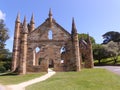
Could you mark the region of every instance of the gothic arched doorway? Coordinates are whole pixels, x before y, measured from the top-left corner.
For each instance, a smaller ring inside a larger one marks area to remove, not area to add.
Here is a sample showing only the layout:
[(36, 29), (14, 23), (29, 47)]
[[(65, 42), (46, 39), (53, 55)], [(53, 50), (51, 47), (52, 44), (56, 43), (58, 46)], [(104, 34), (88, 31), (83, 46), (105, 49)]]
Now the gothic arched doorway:
[(48, 66), (48, 68), (54, 68), (54, 61), (51, 59), (49, 59)]

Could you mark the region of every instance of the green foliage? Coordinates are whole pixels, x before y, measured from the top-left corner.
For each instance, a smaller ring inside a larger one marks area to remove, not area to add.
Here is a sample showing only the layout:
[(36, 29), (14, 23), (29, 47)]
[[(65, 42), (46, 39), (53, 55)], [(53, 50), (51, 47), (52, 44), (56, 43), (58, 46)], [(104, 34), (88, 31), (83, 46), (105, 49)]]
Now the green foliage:
[(119, 55), (120, 55), (120, 46), (118, 42), (116, 42), (110, 41), (109, 43), (105, 44), (102, 45), (105, 47), (106, 47), (107, 54), (108, 52), (110, 56), (108, 57), (112, 57), (114, 61), (114, 63), (116, 63)]
[(4, 59), (7, 59), (11, 57), (11, 54), (8, 49), (0, 49), (0, 62), (1, 60), (4, 61)]
[(11, 65), (12, 53), (8, 52), (10, 51), (6, 49), (1, 49), (0, 52), (0, 73), (2, 73), (11, 69)]
[(8, 49), (5, 49), (5, 43), (8, 38), (9, 40), (8, 29), (6, 27), (5, 23), (4, 25), (4, 20), (0, 19), (0, 73), (3, 72), (4, 72), (10, 69), (11, 63), (11, 54)]
[[(84, 34), (78, 34), (78, 38), (80, 39), (83, 38), (86, 42), (88, 38), (88, 34), (86, 34), (82, 33)], [(91, 35), (90, 37), (91, 43), (94, 44), (95, 44), (95, 40)]]
[(41, 82), (31, 85), (26, 88), (26, 90), (119, 90), (120, 88), (120, 76), (118, 76), (104, 69), (84, 69), (80, 72), (63, 72), (57, 73), (52, 77), (43, 82)]
[(0, 73), (2, 73), (6, 71), (6, 68), (2, 65), (0, 65)]
[(4, 25), (4, 20), (0, 19), (0, 49), (4, 49), (6, 40), (9, 39), (8, 30), (6, 27), (5, 23)]
[(120, 42), (120, 33), (118, 32), (112, 31), (108, 31), (110, 32), (107, 32), (103, 35), (102, 35), (104, 39), (103, 43), (106, 44), (111, 41), (116, 42)]
[(100, 65), (100, 60), (106, 58), (110, 57), (109, 56), (109, 53), (107, 52), (105, 47), (100, 44), (94, 44), (93, 47), (93, 56), (96, 61), (97, 59)]

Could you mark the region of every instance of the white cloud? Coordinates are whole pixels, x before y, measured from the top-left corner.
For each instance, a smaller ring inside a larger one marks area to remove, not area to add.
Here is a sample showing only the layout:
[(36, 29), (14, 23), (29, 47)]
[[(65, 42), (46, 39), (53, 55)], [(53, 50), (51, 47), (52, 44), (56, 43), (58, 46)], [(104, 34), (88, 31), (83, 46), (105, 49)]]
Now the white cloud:
[(3, 13), (0, 9), (0, 19), (3, 19), (4, 20), (6, 15), (7, 14)]

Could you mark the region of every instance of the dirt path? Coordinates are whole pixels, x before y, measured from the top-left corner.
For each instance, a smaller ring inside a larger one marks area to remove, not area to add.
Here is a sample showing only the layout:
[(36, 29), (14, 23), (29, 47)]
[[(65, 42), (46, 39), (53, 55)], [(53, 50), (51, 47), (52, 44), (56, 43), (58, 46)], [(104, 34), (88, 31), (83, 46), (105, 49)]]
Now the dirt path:
[(7, 85), (6, 88), (2, 86), (0, 86), (0, 90), (25, 90), (25, 86), (26, 87), (35, 83), (43, 81), (49, 78), (55, 74), (57, 72), (55, 72), (50, 69), (48, 69), (48, 73), (38, 78), (33, 79), (19, 84), (13, 85)]
[(120, 66), (95, 66), (95, 68), (104, 68), (116, 74), (120, 75)]

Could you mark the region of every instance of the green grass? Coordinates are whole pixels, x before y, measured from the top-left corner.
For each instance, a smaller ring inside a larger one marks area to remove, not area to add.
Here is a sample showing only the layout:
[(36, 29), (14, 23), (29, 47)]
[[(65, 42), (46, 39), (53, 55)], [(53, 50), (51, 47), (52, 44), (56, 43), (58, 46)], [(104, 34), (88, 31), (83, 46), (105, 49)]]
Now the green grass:
[(38, 83), (32, 85), (27, 87), (26, 90), (120, 90), (120, 76), (119, 76), (108, 71), (104, 69), (84, 69), (80, 72), (60, 72), (55, 74), (57, 75), (54, 75), (54, 76), (50, 78), (45, 81)]
[(35, 73), (23, 75), (10, 74), (0, 75), (0, 84), (8, 85), (9, 84), (17, 84), (25, 81), (30, 80), (37, 77), (41, 77), (40, 76), (45, 74), (45, 72), (41, 72), (43, 73)]

